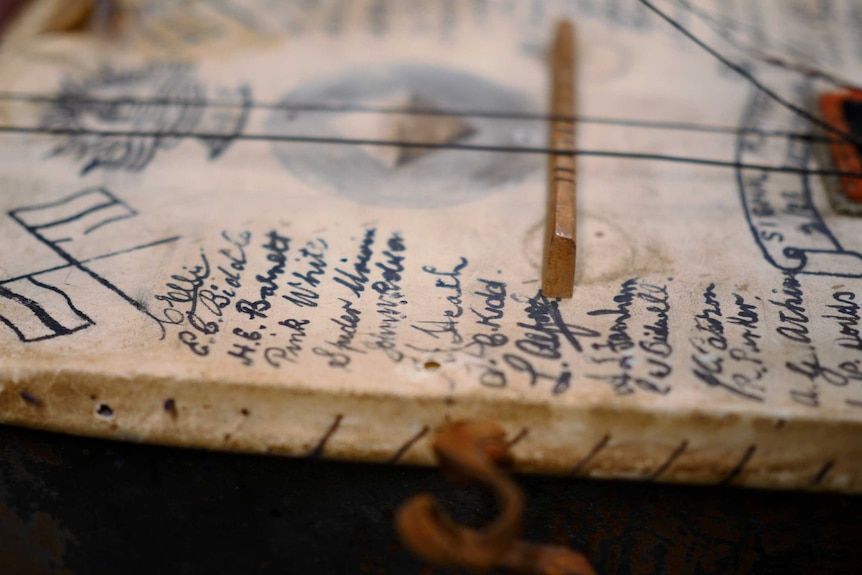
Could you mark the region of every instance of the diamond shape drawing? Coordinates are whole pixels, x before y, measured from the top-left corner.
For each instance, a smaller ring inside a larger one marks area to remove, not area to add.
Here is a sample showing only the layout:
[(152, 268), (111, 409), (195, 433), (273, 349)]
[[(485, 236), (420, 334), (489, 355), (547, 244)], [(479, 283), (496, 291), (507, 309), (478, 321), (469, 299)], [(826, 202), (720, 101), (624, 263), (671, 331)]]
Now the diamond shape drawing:
[(363, 144), (358, 146), (369, 156), (390, 171), (411, 163), (439, 149), (396, 144), (401, 143), (411, 144), (428, 143), (437, 145), (454, 143), (464, 139), (475, 133), (475, 129), (462, 118), (443, 114), (418, 114), (410, 112), (438, 112), (435, 107), (417, 95), (407, 92), (401, 92), (385, 100), (365, 101), (363, 105), (390, 110), (404, 110), (404, 113), (363, 111), (347, 113), (334, 118), (329, 124), (344, 138), (393, 142), (393, 145), (373, 145)]

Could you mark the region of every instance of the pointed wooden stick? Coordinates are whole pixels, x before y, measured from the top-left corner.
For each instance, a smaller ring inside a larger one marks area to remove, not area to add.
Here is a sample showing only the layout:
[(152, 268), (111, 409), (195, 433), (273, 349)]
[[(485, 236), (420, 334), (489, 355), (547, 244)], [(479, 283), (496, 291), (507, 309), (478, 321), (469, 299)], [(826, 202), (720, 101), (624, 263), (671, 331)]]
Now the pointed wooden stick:
[[(542, 291), (545, 297), (569, 298), (573, 295), (576, 248), (576, 165), (574, 156), (552, 154), (549, 159), (549, 201), (547, 219)], [(551, 59), (552, 91), (550, 137), (550, 148), (561, 151), (575, 151), (574, 125), (575, 105), (575, 65), (573, 25), (569, 20), (563, 20), (558, 24)]]

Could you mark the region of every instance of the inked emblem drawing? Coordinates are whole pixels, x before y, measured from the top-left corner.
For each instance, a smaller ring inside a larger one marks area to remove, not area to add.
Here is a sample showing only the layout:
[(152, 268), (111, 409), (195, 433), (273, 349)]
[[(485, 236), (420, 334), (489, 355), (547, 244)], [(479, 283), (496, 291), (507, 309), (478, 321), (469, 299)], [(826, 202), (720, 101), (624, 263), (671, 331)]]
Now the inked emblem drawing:
[(41, 276), (63, 269), (78, 269), (101, 286), (117, 295), (133, 308), (154, 320), (164, 333), (161, 323), (147, 311), (146, 306), (129, 295), (108, 278), (87, 266), (89, 262), (112, 258), (176, 241), (180, 236), (168, 237), (82, 259), (75, 255), (75, 244), (94, 232), (107, 226), (123, 225), (124, 221), (137, 217), (138, 212), (104, 188), (95, 187), (86, 189), (53, 202), (21, 207), (8, 212), (8, 216), (20, 225), (31, 236), (49, 248), (66, 263), (15, 277), (0, 279), (0, 321), (13, 331), (22, 342), (34, 342), (72, 334), (96, 324), (94, 320), (78, 307), (63, 289)]
[[(159, 152), (175, 148), (190, 134), (203, 134), (195, 138), (205, 147), (209, 159), (216, 159), (225, 152), (245, 126), (252, 101), (250, 88), (244, 85), (234, 88), (220, 87), (211, 90), (196, 80), (192, 64), (160, 62), (129, 70), (121, 70), (106, 66), (90, 77), (82, 79), (67, 79), (62, 83), (56, 100), (40, 120), (43, 128), (61, 131), (51, 152), (55, 156), (70, 156), (83, 163), (82, 175), (98, 168), (110, 171), (121, 170), (136, 172), (143, 170)], [(217, 107), (207, 106), (212, 101), (219, 103)], [(113, 135), (104, 134), (111, 131), (123, 133)]]
[[(862, 253), (846, 248), (832, 231), (812, 198), (811, 177), (807, 174), (771, 174), (761, 170), (736, 168), (738, 191), (749, 228), (766, 261), (779, 270), (788, 273), (853, 278), (862, 278)], [(758, 130), (766, 126), (789, 125), (791, 131), (803, 132), (809, 128), (804, 119), (796, 117), (758, 93), (754, 93), (747, 104), (736, 145), (736, 159), (740, 162), (771, 161), (804, 168), (812, 161), (812, 145), (803, 139), (786, 142), (760, 137)], [(802, 102), (810, 97), (811, 87), (806, 81), (794, 87)]]

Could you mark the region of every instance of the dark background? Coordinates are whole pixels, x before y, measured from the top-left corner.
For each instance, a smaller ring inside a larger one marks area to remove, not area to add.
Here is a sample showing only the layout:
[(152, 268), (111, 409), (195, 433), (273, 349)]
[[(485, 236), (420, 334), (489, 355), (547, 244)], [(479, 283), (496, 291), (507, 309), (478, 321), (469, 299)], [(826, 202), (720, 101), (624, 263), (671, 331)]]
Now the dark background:
[(0, 38), (2, 34), (7, 26), (20, 12), (27, 0), (0, 0)]
[[(60, 573), (91, 574), (304, 573), (421, 574), (453, 572), (428, 568), (399, 544), (392, 525), (393, 512), (401, 502), (422, 490), (436, 494), (459, 521), (479, 527), (495, 515), (493, 498), (481, 490), (450, 485), (433, 469), (230, 454), (105, 441), (0, 426), (0, 574)], [(599, 573), (862, 573), (862, 497), (794, 492), (772, 492), (723, 487), (701, 487), (518, 476), (527, 496), (526, 539), (566, 544), (585, 553)]]

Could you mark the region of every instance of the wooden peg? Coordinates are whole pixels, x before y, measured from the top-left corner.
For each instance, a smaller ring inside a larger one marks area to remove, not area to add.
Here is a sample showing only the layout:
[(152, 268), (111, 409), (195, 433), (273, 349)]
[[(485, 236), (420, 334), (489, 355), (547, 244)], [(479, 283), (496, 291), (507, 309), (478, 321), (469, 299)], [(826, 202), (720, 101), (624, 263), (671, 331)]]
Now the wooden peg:
[[(576, 165), (574, 155), (551, 153), (549, 160), (549, 200), (547, 218), (542, 291), (544, 296), (556, 298), (571, 298), (573, 293), (576, 251)], [(574, 122), (575, 108), (575, 63), (573, 26), (569, 20), (563, 20), (558, 24), (551, 59), (552, 90), (550, 136), (550, 148), (556, 151), (571, 152), (575, 150)]]

